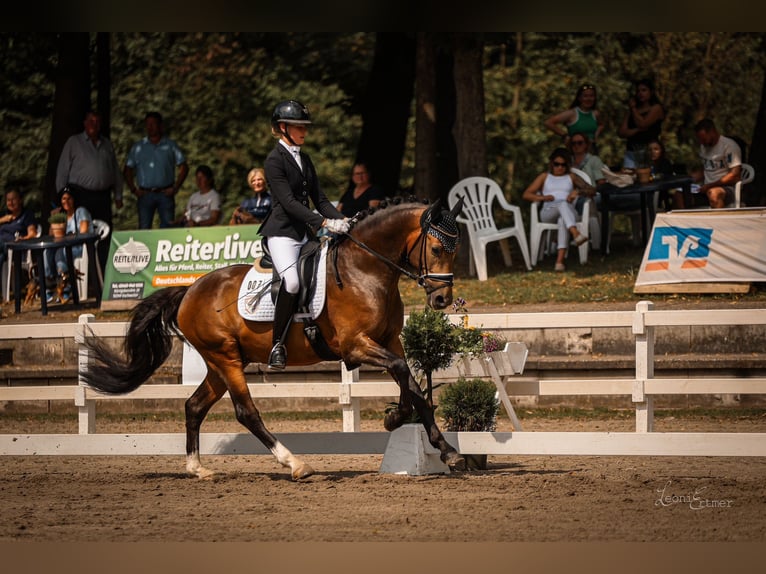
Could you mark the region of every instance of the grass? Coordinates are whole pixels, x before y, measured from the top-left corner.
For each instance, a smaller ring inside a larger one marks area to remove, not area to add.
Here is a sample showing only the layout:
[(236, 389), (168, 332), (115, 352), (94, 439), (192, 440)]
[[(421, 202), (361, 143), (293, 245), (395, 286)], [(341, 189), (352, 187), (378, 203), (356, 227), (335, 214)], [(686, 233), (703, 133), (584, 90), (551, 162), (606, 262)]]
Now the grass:
[[(511, 240), (513, 265), (509, 268), (504, 267), (497, 242), (488, 246), (488, 278), (485, 282), (468, 276), (467, 254), (459, 253), (452, 296), (464, 298), (469, 311), (484, 307), (497, 308), (546, 303), (594, 303), (637, 302), (648, 298), (646, 294), (634, 294), (633, 290), (643, 255), (643, 247), (632, 247), (626, 237), (613, 237), (612, 252), (606, 257), (602, 258), (599, 252), (592, 252), (586, 264), (580, 265), (574, 250), (569, 254), (566, 273), (553, 272), (554, 256), (548, 256), (530, 271), (526, 270), (515, 240)], [(650, 298), (653, 302), (674, 301), (719, 301), (723, 302), (742, 301), (766, 301), (766, 284), (753, 284), (748, 294), (652, 294)], [(425, 305), (424, 290), (411, 280), (403, 277), (399, 286), (406, 309), (420, 309)]]

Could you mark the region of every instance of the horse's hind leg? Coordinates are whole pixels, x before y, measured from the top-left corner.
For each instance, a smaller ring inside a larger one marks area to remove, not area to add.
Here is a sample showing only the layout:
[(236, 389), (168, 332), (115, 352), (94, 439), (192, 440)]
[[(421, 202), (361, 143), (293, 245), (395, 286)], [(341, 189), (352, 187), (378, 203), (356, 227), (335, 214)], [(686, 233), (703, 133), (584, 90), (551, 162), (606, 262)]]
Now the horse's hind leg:
[(186, 451), (187, 455), (186, 462), (186, 471), (199, 478), (209, 478), (214, 472), (202, 466), (199, 451), (199, 435), (202, 422), (212, 406), (222, 397), (226, 390), (224, 382), (219, 377), (214, 377), (209, 373), (185, 404), (186, 426)]

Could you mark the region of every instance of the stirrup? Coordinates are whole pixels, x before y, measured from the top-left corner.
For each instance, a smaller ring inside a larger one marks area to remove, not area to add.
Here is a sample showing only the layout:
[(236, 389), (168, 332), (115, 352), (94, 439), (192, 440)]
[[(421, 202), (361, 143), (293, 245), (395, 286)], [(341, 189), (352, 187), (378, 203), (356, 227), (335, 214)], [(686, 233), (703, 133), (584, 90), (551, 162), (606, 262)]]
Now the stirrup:
[(268, 361), (268, 369), (283, 370), (286, 366), (286, 350), (284, 346), (281, 342), (277, 342), (271, 350)]

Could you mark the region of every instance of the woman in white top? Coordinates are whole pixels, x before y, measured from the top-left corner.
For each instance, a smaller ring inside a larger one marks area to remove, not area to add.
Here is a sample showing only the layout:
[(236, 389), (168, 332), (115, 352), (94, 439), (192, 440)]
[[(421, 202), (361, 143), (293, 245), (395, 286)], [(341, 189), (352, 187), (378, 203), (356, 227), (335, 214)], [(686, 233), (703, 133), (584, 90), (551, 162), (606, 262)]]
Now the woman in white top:
[(523, 199), (532, 202), (544, 202), (540, 212), (540, 221), (547, 223), (558, 222), (557, 246), (558, 250), (557, 259), (555, 266), (555, 271), (565, 271), (564, 261), (570, 233), (577, 247), (588, 241), (588, 237), (580, 233), (576, 227), (577, 215), (574, 204), (581, 191), (585, 194), (591, 193), (595, 191), (592, 187), (587, 185), (582, 179), (570, 172), (569, 153), (565, 148), (557, 148), (549, 157), (549, 171), (539, 174), (528, 188), (524, 191)]

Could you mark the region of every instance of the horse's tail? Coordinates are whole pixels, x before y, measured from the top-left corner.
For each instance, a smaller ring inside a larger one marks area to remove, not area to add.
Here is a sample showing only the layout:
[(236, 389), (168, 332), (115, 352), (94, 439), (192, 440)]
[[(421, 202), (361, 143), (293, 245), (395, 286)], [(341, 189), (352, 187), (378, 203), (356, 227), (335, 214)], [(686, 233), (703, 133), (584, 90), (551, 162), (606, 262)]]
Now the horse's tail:
[(174, 336), (180, 336), (177, 323), (177, 311), (188, 287), (183, 286), (160, 289), (141, 301), (132, 311), (128, 332), (124, 341), (125, 358), (108, 347), (104, 340), (94, 337), (85, 337), (85, 343), (95, 360), (82, 375), (88, 385), (102, 392), (113, 394), (129, 393), (144, 383), (167, 359), (171, 351)]

